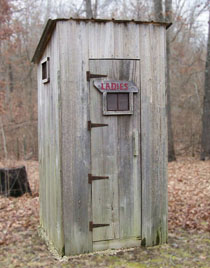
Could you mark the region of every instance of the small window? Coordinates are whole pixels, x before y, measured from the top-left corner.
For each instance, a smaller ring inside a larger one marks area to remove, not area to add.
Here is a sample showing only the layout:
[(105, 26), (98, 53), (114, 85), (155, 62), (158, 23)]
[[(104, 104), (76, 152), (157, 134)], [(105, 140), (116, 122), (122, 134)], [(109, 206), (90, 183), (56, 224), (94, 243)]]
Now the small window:
[(48, 57), (41, 62), (42, 70), (42, 82), (44, 83), (48, 83), (50, 80), (50, 70), (49, 66), (50, 68), (49, 61), (49, 57)]
[(129, 92), (131, 93), (103, 93), (103, 114), (106, 115), (124, 115), (133, 114), (133, 92)]
[(129, 94), (127, 93), (115, 93), (117, 94), (111, 93), (107, 93), (107, 111), (128, 111), (129, 109)]

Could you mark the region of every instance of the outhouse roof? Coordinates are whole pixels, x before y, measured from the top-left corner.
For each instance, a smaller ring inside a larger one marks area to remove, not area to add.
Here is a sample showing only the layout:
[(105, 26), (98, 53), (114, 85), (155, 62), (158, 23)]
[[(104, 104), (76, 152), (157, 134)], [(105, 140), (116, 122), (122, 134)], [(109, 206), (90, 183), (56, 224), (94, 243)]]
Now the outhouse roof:
[(76, 21), (93, 22), (102, 23), (110, 22), (119, 23), (127, 23), (132, 22), (138, 24), (152, 24), (165, 26), (167, 30), (172, 24), (171, 22), (161, 21), (146, 21), (136, 20), (116, 19), (97, 19), (91, 18), (93, 19), (83, 18), (68, 18), (70, 19), (64, 18), (59, 18), (57, 19), (49, 19), (44, 29), (32, 59), (33, 64), (34, 63), (38, 63), (43, 54), (44, 51), (50, 39), (55, 28), (57, 22), (60, 21), (67, 21), (71, 20)]

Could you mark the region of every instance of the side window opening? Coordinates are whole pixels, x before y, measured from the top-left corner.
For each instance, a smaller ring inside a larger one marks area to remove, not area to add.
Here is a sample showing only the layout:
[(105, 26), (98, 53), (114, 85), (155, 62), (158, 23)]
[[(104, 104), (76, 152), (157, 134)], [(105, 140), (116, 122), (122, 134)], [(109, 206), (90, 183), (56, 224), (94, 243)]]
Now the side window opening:
[(49, 62), (50, 58), (48, 57), (46, 58), (41, 62), (42, 74), (42, 81), (44, 84), (50, 82), (50, 66)]

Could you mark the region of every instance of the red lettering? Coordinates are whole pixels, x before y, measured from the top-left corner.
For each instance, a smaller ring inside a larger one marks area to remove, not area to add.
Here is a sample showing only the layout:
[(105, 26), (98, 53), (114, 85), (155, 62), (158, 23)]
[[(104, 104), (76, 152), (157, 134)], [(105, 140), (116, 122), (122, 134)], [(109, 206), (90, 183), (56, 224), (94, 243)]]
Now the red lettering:
[(110, 89), (110, 87), (109, 83), (106, 83), (106, 90)]
[(116, 83), (111, 83), (111, 88), (112, 90), (116, 90)]
[(101, 90), (127, 90), (129, 89), (128, 84), (128, 83), (111, 82), (104, 83), (102, 81), (101, 86)]

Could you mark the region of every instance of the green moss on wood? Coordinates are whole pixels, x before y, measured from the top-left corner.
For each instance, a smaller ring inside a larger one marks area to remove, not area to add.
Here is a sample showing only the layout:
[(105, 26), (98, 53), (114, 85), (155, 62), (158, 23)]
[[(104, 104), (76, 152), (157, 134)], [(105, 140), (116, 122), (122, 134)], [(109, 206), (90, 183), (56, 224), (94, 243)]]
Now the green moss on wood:
[(146, 238), (143, 238), (141, 242), (141, 246), (144, 246), (145, 248), (146, 244)]

